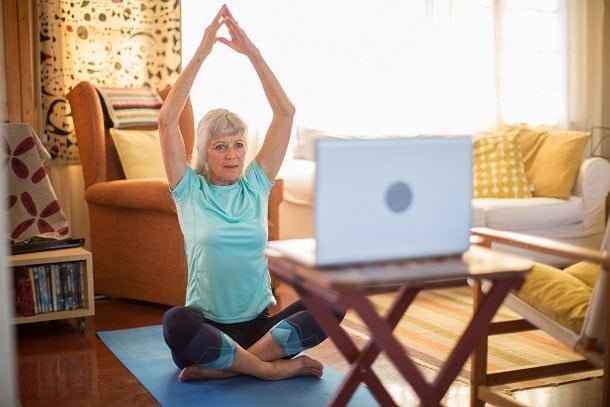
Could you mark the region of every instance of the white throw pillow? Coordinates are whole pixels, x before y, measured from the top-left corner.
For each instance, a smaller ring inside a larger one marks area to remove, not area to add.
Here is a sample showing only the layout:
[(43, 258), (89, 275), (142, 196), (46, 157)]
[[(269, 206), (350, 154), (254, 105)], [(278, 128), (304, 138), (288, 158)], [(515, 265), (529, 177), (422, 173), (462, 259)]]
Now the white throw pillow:
[(355, 139), (363, 139), (374, 138), (375, 136), (368, 135), (340, 133), (334, 133), (317, 129), (298, 126), (296, 133), (296, 145), (293, 158), (305, 160), (315, 161), (316, 149), (316, 144), (318, 140), (323, 139), (346, 140)]

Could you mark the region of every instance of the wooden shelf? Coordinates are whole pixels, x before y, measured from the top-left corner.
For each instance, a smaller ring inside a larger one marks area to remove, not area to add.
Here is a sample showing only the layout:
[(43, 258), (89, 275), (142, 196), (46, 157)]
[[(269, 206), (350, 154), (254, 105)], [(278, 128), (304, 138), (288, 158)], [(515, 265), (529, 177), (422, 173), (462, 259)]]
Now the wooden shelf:
[(12, 255), (8, 257), (11, 267), (24, 266), (80, 261), (84, 261), (84, 275), (85, 281), (84, 306), (75, 309), (49, 312), (29, 316), (15, 315), (14, 323), (17, 324), (46, 321), (71, 318), (76, 318), (79, 331), (84, 331), (84, 317), (95, 315), (92, 264), (92, 256), (90, 252), (80, 247), (78, 248), (70, 248)]

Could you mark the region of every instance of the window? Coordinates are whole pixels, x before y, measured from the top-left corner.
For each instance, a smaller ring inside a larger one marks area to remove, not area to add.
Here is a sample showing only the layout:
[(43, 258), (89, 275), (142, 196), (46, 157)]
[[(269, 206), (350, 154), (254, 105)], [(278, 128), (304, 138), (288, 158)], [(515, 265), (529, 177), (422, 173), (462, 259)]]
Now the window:
[[(440, 133), (453, 134), (492, 129), (499, 121), (556, 124), (565, 123), (567, 90), (566, 69), (566, 0), (378, 0), (374, 1), (324, 0), (242, 0), (229, 3), (235, 17), (261, 51), (297, 108), (296, 124), (328, 130), (378, 134)], [(191, 94), (197, 119), (213, 107), (224, 106), (242, 115), (255, 130), (267, 128), (270, 112), (259, 83), (247, 60), (218, 43), (199, 74)], [(182, 0), (183, 66), (189, 61), (207, 26), (222, 3)]]

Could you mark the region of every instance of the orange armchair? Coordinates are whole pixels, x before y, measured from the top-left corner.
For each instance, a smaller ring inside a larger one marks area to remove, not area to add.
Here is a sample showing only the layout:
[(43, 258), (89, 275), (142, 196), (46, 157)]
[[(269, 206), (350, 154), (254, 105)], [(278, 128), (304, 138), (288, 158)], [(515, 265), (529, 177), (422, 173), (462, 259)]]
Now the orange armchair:
[[(184, 303), (186, 290), (187, 270), (183, 238), (178, 222), (175, 206), (170, 194), (167, 181), (160, 179), (125, 179), (117, 151), (105, 125), (101, 102), (94, 86), (88, 82), (81, 82), (67, 95), (71, 108), (84, 178), (85, 198), (88, 206), (94, 277), (94, 289), (96, 293), (169, 305), (179, 305)], [(278, 208), (283, 194), (281, 180), (276, 180), (269, 202), (269, 239), (277, 239), (279, 231)], [(186, 148), (189, 155), (192, 150), (194, 139), (194, 122), (191, 104), (188, 100), (181, 117), (180, 122)], [(169, 91), (169, 87), (158, 92), (164, 99)]]

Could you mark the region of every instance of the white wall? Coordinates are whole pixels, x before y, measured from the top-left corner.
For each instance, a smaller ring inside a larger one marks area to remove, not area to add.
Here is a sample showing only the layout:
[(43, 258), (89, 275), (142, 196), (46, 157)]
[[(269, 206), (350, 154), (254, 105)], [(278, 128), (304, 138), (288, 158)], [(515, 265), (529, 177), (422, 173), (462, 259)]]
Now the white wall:
[[(11, 406), (16, 405), (15, 348), (14, 327), (11, 323), (13, 304), (12, 286), (10, 283), (7, 260), (7, 247), (2, 239), (0, 246), (0, 362), (0, 406)], [(5, 54), (4, 47), (4, 25), (0, 24), (0, 70), (0, 123), (8, 121), (6, 85)], [(6, 185), (5, 172), (2, 172), (0, 178), (0, 224), (1, 230), (7, 230), (6, 208), (4, 206), (6, 202), (6, 194), (5, 189)], [(0, 22), (3, 21), (3, 1), (0, 0)]]

